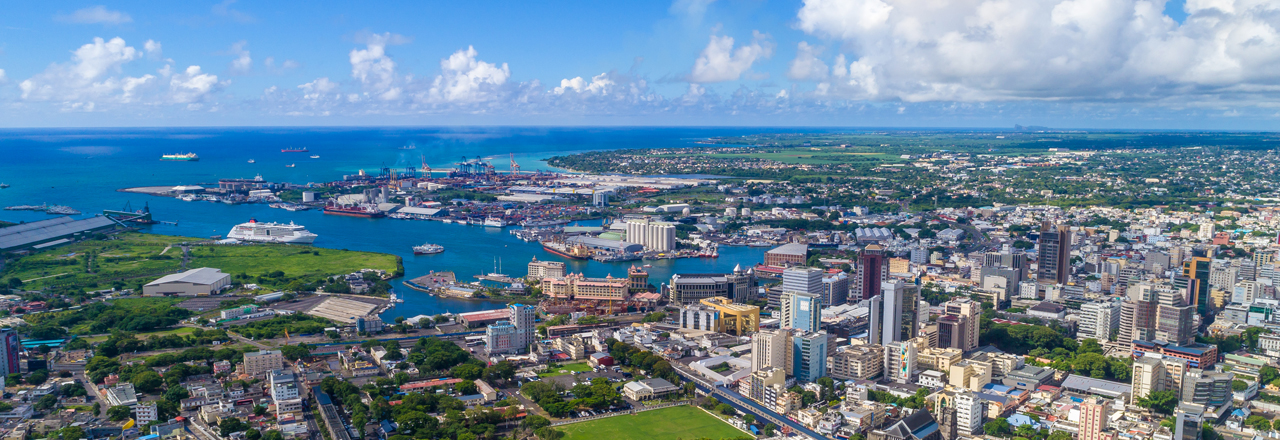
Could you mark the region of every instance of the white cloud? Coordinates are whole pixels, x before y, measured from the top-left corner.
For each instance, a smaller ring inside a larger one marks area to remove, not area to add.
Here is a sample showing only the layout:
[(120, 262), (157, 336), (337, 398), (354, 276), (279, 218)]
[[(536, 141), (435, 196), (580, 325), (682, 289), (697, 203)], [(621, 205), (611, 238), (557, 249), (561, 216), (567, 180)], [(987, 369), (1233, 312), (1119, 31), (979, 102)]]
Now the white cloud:
[(256, 20), (253, 16), (238, 10), (231, 8), (231, 5), (235, 3), (238, 0), (224, 0), (224, 1), (212, 7), (211, 11), (216, 15), (228, 18), (239, 23), (254, 23)]
[(147, 56), (152, 59), (161, 59), (163, 51), (161, 43), (148, 39), (144, 44), (144, 49)]
[(220, 83), (216, 75), (203, 73), (200, 67), (192, 65), (188, 67), (184, 73), (173, 75), (170, 79), (170, 97), (173, 102), (180, 103), (197, 103), (226, 83)]
[(51, 65), (43, 72), (19, 83), (23, 100), (44, 101), (74, 101), (98, 99), (118, 99), (125, 80), (107, 76), (112, 73), (120, 73), (122, 65), (142, 56), (135, 48), (128, 46), (124, 40), (117, 37), (108, 41), (101, 38), (95, 38), (93, 43), (86, 44), (74, 51), (71, 62)]
[(81, 24), (94, 24), (117, 25), (128, 23), (133, 21), (129, 14), (118, 11), (109, 10), (105, 7), (100, 5), (81, 9), (67, 15), (59, 15), (55, 16), (56, 20), (61, 22)]
[(4, 69), (0, 69), (0, 83), (4, 83), (7, 82), (7, 77), (6, 77)]
[(816, 89), (827, 97), (918, 102), (939, 101), (1050, 100), (1068, 99), (1122, 102), (1172, 99), (1187, 101), (1273, 100), (1280, 92), (1280, 4), (1261, 0), (1191, 0), (1186, 3), (1187, 18), (1181, 25), (1163, 14), (1163, 0), (958, 0), (942, 3), (920, 0), (807, 0), (798, 13), (798, 28), (809, 34), (837, 41), (846, 53), (857, 55), (855, 61), (834, 63), (830, 77)]
[(300, 67), (300, 65), (297, 61), (291, 60), (285, 60), (277, 66), (276, 61), (274, 57), (266, 57), (263, 62), (263, 64), (270, 73), (277, 74), (281, 74), (287, 71)]
[(708, 83), (738, 80), (759, 59), (771, 57), (774, 47), (767, 34), (763, 34), (757, 31), (753, 31), (753, 40), (751, 44), (738, 47), (734, 50), (734, 38), (727, 36), (721, 36), (711, 35), (709, 43), (695, 62), (692, 72), (688, 78), (690, 82), (699, 83)]
[(824, 62), (816, 57), (823, 52), (823, 48), (814, 46), (802, 41), (798, 45), (796, 58), (791, 63), (788, 72), (788, 77), (794, 80), (815, 80), (827, 78), (828, 67)]
[(705, 14), (707, 9), (715, 0), (675, 0), (669, 8), (669, 12), (672, 14), (683, 16), (694, 22), (700, 22)]
[(596, 95), (607, 93), (610, 88), (615, 85), (614, 81), (608, 78), (608, 74), (604, 73), (593, 77), (589, 82), (580, 77), (576, 77), (572, 79), (563, 79), (560, 86), (553, 89), (553, 93), (560, 95), (570, 90), (581, 93), (598, 94)]
[(499, 65), (478, 60), (478, 52), (470, 45), (467, 49), (458, 51), (440, 62), (441, 74), (437, 76), (428, 93), (430, 100), (438, 102), (475, 102), (488, 100), (494, 97), (497, 88), (505, 83), (510, 76), (510, 72), (506, 63)]
[(337, 90), (338, 84), (331, 81), (326, 77), (321, 77), (309, 83), (303, 84), (297, 87), (303, 91), (305, 99), (314, 100), (319, 99), (325, 95)]
[(408, 41), (404, 37), (389, 33), (370, 35), (366, 37), (366, 49), (353, 49), (349, 54), (349, 60), (352, 66), (352, 76), (363, 84), (367, 91), (386, 100), (399, 98), (402, 89), (396, 85), (398, 79), (395, 72), (395, 63), (386, 53), (386, 46), (390, 44), (402, 44)]
[(230, 46), (229, 53), (236, 57), (230, 64), (229, 71), (234, 74), (247, 74), (252, 68), (252, 59), (250, 53), (246, 48), (247, 42), (242, 40)]

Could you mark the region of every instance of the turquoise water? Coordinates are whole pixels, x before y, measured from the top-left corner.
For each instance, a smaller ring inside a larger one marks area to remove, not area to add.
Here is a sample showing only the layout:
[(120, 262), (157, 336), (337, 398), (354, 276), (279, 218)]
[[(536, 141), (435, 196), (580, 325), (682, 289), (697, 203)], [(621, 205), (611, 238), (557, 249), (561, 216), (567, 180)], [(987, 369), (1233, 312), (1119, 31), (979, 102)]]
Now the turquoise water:
[[(692, 146), (692, 142), (706, 137), (758, 133), (760, 129), (651, 128), (518, 128), (418, 129), (260, 128), (250, 129), (198, 128), (166, 129), (0, 130), (0, 182), (13, 186), (0, 191), (0, 206), (49, 203), (72, 206), (87, 216), (130, 203), (135, 209), (148, 202), (156, 219), (178, 223), (147, 226), (144, 231), (160, 234), (202, 237), (226, 234), (233, 225), (250, 220), (299, 223), (319, 235), (315, 246), (389, 253), (403, 256), (407, 277), (417, 277), (431, 271), (454, 271), (463, 280), (494, 271), (495, 258), (500, 258), (504, 274), (522, 276), (530, 259), (566, 261), (570, 270), (596, 277), (624, 277), (631, 263), (604, 263), (567, 260), (543, 251), (539, 244), (520, 241), (504, 229), (420, 221), (357, 218), (325, 215), (318, 211), (291, 212), (262, 205), (231, 205), (116, 192), (128, 187), (213, 183), (222, 178), (251, 178), (260, 173), (267, 181), (300, 183), (332, 181), (362, 169), (372, 172), (381, 167), (419, 166), (422, 157), (434, 168), (445, 169), (462, 157), (489, 156), (499, 171), (507, 171), (511, 154), (524, 171), (546, 169), (543, 158), (579, 151), (630, 148)], [(719, 258), (650, 261), (650, 281), (658, 286), (676, 272), (727, 272), (736, 264), (750, 265), (762, 261), (762, 248), (723, 247)], [(396, 291), (406, 301), (384, 314), (384, 318), (497, 308), (499, 304), (436, 298), (404, 287), (395, 279)], [(30, 221), (51, 218), (47, 214), (21, 211), (0, 211), (0, 221)], [(446, 253), (414, 257), (411, 247), (425, 241), (444, 245)], [(160, 162), (162, 153), (199, 153), (199, 162)], [(280, 153), (285, 147), (308, 147), (308, 153)], [(415, 150), (399, 150), (399, 146), (414, 144)]]

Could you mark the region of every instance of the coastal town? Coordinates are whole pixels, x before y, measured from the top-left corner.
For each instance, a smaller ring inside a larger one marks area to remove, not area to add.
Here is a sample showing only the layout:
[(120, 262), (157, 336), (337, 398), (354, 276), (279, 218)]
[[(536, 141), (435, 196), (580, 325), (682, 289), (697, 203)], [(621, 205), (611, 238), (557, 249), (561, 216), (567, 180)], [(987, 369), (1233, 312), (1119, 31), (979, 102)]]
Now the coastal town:
[[(505, 261), (507, 271), (467, 275), (445, 268), (407, 274), (399, 256), (323, 248), (324, 236), (302, 243), (229, 237), (169, 237), (143, 233), (151, 212), (118, 211), (78, 220), (62, 217), (0, 228), (4, 287), (0, 366), (6, 373), (0, 417), (7, 438), (281, 439), (582, 438), (627, 429), (657, 438), (785, 438), (883, 440), (1138, 440), (1253, 439), (1280, 436), (1280, 305), (1275, 286), (1280, 277), (1280, 215), (1273, 174), (1217, 177), (1216, 164), (1187, 162), (1185, 171), (1138, 181), (1100, 171), (1053, 190), (1025, 184), (1121, 151), (1061, 151), (1012, 159), (953, 153), (910, 155), (908, 165), (874, 166), (885, 174), (918, 167), (918, 181), (786, 178), (787, 173), (810, 165), (779, 161), (760, 179), (717, 174), (700, 159), (670, 170), (708, 175), (668, 177), (584, 174), (499, 172), (479, 158), (445, 171), (416, 168), (353, 175), (325, 184), (298, 185), (245, 179), (134, 190), (181, 199), (271, 203), (386, 221), (441, 221), (463, 228), (502, 228), (544, 252), (528, 261)], [(651, 276), (656, 259), (717, 259), (730, 247), (761, 247), (759, 260), (729, 262), (733, 269)], [(398, 316), (400, 308), (423, 296), (485, 304), (480, 310)], [(1252, 150), (1237, 153), (1265, 168), (1276, 156)], [(578, 264), (601, 265), (611, 273), (588, 276)], [(1127, 197), (1123, 203), (1103, 203), (1100, 195)], [(1175, 202), (1184, 187), (1202, 188)], [(472, 255), (482, 262), (505, 255)]]

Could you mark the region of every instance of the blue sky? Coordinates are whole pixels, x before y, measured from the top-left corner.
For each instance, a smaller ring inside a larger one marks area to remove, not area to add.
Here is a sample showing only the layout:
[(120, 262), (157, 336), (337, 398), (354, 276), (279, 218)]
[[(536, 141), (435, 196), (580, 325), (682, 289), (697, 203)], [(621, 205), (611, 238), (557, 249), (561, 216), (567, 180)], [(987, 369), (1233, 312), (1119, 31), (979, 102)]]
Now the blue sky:
[(673, 2), (300, 2), (243, 0), (215, 2), (25, 2), (10, 4), (0, 18), (0, 126), (369, 125), (765, 125), (1000, 127), (1016, 124), (1091, 128), (1274, 129), (1280, 117), (1280, 5), (1262, 0), (906, 0), (677, 0)]

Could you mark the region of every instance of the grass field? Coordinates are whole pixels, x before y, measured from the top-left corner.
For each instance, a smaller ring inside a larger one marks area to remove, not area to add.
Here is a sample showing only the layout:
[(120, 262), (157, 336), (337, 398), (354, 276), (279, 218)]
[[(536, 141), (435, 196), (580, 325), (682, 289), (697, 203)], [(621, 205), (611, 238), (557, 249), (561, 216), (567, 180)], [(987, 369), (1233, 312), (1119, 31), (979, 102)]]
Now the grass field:
[[(125, 233), (112, 240), (90, 240), (59, 247), (22, 258), (7, 266), (0, 275), (0, 279), (19, 278), (26, 288), (74, 287), (85, 290), (107, 289), (118, 283), (123, 283), (126, 289), (181, 269), (182, 250), (175, 244), (202, 241), (196, 238), (135, 233)], [(287, 278), (313, 278), (348, 273), (367, 268), (396, 272), (401, 267), (397, 256), (387, 254), (274, 244), (257, 244), (237, 246), (192, 246), (189, 268), (214, 267), (229, 273), (255, 276), (281, 270)]]
[(548, 377), (580, 372), (585, 372), (593, 370), (591, 366), (584, 362), (578, 362), (580, 363), (562, 364), (558, 368), (539, 374), (539, 377)]
[[(172, 334), (183, 336), (193, 333), (196, 328), (188, 327), (181, 327), (179, 328), (147, 333), (139, 333), (135, 335), (138, 339), (146, 340), (152, 336), (166, 336)], [(87, 342), (96, 343), (104, 341), (108, 339), (110, 335), (102, 335), (104, 336), (99, 336), (84, 338)]]
[(743, 437), (748, 435), (716, 417), (690, 406), (678, 406), (631, 415), (619, 416), (562, 426), (555, 428), (566, 433), (565, 440), (594, 440), (598, 439), (621, 440), (680, 439), (710, 438), (715, 439)]

